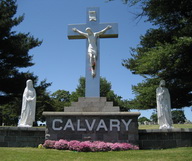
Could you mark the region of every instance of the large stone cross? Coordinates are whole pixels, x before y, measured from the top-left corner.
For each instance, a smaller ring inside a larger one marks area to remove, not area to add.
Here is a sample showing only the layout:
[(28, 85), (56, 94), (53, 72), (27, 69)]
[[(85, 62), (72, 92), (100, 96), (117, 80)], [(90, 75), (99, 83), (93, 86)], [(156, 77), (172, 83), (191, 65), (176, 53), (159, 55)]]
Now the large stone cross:
[(87, 8), (87, 19), (86, 24), (72, 24), (68, 25), (68, 38), (71, 39), (87, 39), (86, 56), (86, 67), (85, 88), (85, 97), (100, 97), (100, 61), (99, 42), (99, 38), (114, 38), (118, 37), (118, 27), (117, 23), (100, 23), (99, 20), (99, 8), (97, 7), (89, 7), (91, 8)]

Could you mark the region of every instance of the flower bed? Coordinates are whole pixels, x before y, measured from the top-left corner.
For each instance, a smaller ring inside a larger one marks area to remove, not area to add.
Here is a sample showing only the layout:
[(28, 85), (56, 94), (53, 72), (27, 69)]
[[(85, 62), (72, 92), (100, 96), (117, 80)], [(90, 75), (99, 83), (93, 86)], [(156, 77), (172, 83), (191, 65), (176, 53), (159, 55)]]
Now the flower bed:
[(138, 146), (127, 143), (113, 143), (98, 141), (91, 142), (89, 141), (85, 141), (81, 142), (76, 140), (69, 141), (65, 140), (62, 140), (62, 139), (58, 141), (46, 140), (44, 144), (43, 143), (43, 147), (48, 148), (62, 150), (69, 150), (81, 152), (93, 152), (116, 151), (134, 150), (138, 150), (139, 148)]

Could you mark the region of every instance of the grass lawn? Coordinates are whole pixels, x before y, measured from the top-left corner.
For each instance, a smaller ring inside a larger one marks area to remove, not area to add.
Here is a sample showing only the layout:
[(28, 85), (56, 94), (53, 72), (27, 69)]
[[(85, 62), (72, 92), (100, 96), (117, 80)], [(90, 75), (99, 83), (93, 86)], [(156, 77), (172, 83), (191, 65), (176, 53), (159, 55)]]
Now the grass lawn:
[(2, 148), (1, 146), (0, 151), (0, 161), (127, 161), (125, 160), (134, 161), (191, 161), (192, 159), (192, 147), (184, 148), (180, 148), (161, 150), (137, 150), (110, 152), (81, 152), (63, 151), (47, 149), (29, 148)]
[[(140, 124), (139, 129), (159, 129), (159, 125), (141, 125)], [(192, 124), (174, 124), (173, 127), (176, 128), (192, 128)]]

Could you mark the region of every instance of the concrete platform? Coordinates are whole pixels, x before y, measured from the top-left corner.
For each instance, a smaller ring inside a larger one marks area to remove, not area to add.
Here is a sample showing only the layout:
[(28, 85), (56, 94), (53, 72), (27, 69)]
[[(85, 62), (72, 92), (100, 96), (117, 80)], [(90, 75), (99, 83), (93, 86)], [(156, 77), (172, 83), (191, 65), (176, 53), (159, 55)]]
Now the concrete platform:
[(54, 140), (64, 139), (69, 140), (76, 140), (83, 141), (87, 140), (94, 141), (119, 142), (126, 142), (134, 144), (139, 144), (138, 129), (138, 118), (140, 114), (139, 112), (43, 112), (43, 114), (46, 118), (47, 125), (46, 130), (45, 139)]
[(118, 112), (120, 111), (118, 106), (113, 106), (113, 102), (108, 102), (106, 101), (106, 97), (93, 98), (89, 97), (88, 98), (86, 97), (80, 97), (79, 99), (78, 97), (78, 102), (73, 102), (71, 106), (70, 107), (66, 107), (64, 108), (64, 112)]
[(80, 97), (77, 102), (72, 103), (71, 107), (65, 107), (63, 112), (43, 112), (43, 114), (46, 118), (47, 125), (46, 130), (45, 139), (54, 140), (64, 139), (69, 140), (76, 140), (83, 141), (87, 140), (94, 141), (119, 142), (127, 142), (135, 144), (139, 144), (138, 129), (138, 118), (140, 114), (139, 112), (120, 112), (119, 107), (117, 106), (113, 106), (113, 102), (108, 102), (105, 97), (93, 97), (95, 98), (87, 97)]
[(184, 129), (185, 128), (175, 128), (171, 129), (147, 129), (139, 130), (139, 145), (140, 149), (164, 149), (168, 148), (185, 147), (191, 147), (192, 145), (192, 129), (188, 128)]

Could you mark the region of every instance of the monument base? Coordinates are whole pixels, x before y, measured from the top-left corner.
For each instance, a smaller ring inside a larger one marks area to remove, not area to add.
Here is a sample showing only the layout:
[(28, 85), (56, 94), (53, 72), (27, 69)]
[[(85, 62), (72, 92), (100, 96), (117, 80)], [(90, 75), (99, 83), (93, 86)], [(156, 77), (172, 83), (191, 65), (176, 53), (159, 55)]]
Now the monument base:
[(106, 101), (106, 97), (79, 97), (78, 100), (78, 102), (73, 102), (71, 106), (69, 107), (65, 107), (64, 110), (66, 112), (119, 112), (119, 107), (117, 106), (113, 106), (113, 102), (108, 102)]
[(85, 140), (94, 141), (117, 142), (125, 142), (134, 144), (138, 144), (138, 116), (141, 114), (138, 112), (43, 112), (43, 114), (46, 118), (46, 131), (45, 138), (51, 140), (58, 140), (63, 139), (68, 140), (72, 140), (87, 141)]
[(137, 112), (133, 113), (134, 112), (119, 112), (119, 107), (113, 106), (113, 102), (107, 102), (105, 97), (95, 98), (80, 97), (77, 102), (72, 103), (71, 107), (65, 107), (63, 112), (43, 112), (43, 114), (46, 118), (46, 134), (45, 138), (51, 140), (58, 140), (63, 139), (68, 140), (72, 140), (87, 141), (85, 140), (94, 141), (117, 142), (126, 142), (134, 144), (138, 144), (138, 116), (141, 114)]

